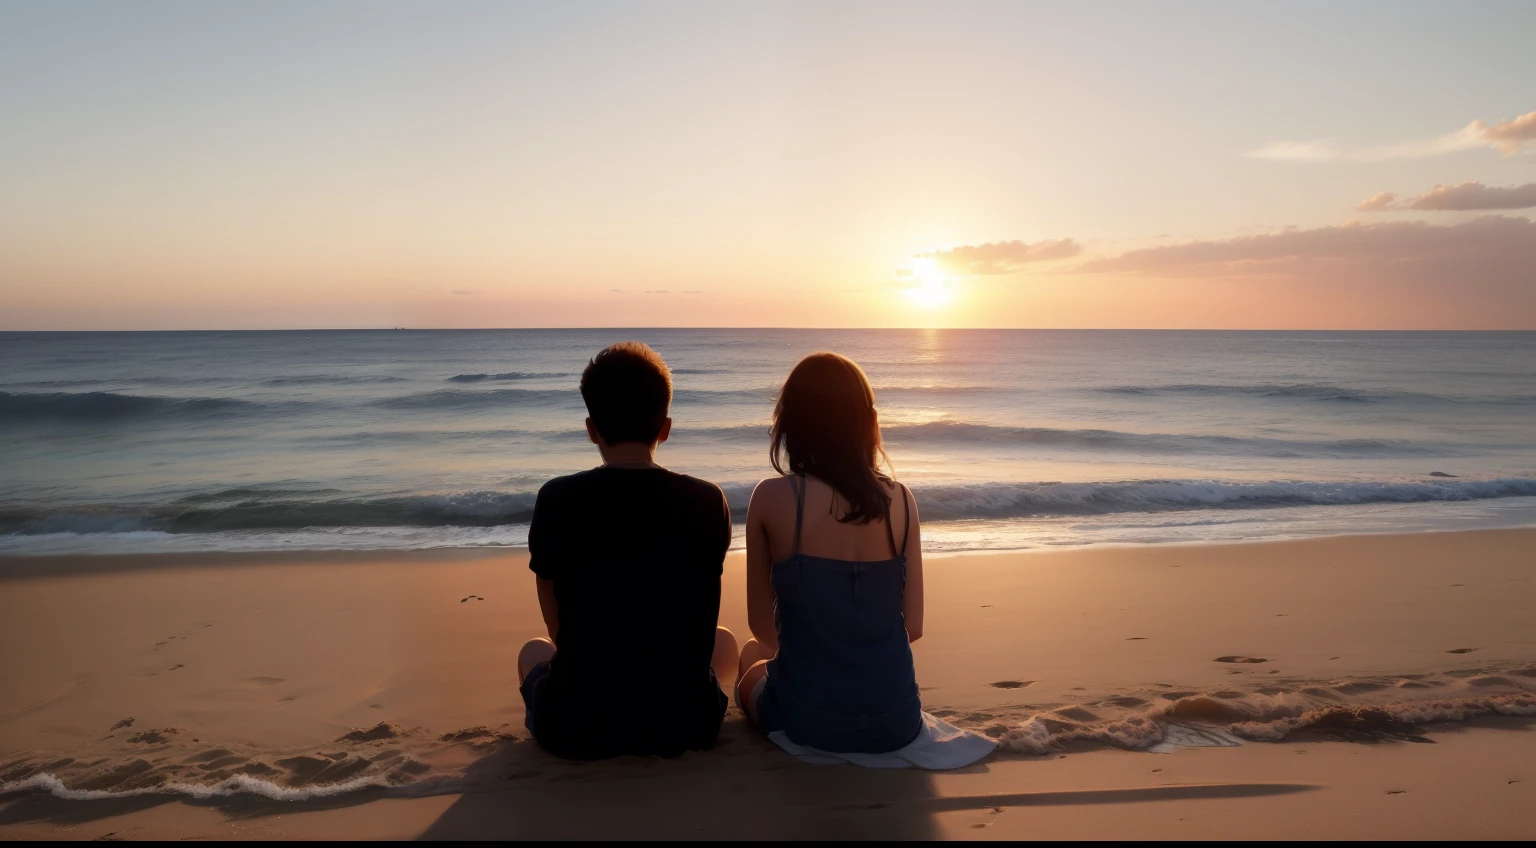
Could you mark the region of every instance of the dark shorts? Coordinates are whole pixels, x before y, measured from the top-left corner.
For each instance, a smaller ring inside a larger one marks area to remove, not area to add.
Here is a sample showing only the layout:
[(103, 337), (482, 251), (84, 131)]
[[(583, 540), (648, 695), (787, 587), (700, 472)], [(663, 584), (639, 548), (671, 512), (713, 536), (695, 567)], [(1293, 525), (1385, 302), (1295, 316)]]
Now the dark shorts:
[(562, 732), (560, 725), (566, 723), (552, 717), (552, 712), (560, 712), (548, 703), (551, 664), (546, 660), (532, 667), (519, 688), (525, 704), (525, 727), (540, 746), (559, 756), (574, 759), (597, 759), (626, 754), (673, 757), (687, 750), (698, 750), (710, 748), (718, 735), (729, 700), (716, 684), (714, 689), (716, 697), (712, 706), (680, 711), (684, 714), (666, 713), (611, 737), (594, 728), (595, 722), (576, 722), (585, 729), (576, 733)]
[(549, 660), (538, 663), (532, 667), (524, 679), (520, 687), (520, 691), (525, 705), (525, 727), (536, 739), (540, 736), (537, 729), (536, 712), (536, 706), (539, 702), (542, 688), (547, 682), (551, 667)]

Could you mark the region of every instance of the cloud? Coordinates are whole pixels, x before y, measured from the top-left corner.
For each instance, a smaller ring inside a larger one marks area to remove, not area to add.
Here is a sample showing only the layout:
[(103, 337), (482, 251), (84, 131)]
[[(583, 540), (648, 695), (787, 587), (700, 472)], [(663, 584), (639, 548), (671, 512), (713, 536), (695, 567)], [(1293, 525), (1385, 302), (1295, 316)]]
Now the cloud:
[(1421, 195), (1405, 199), (1400, 203), (1394, 203), (1395, 195), (1389, 191), (1379, 194), (1355, 207), (1359, 211), (1389, 211), (1400, 210), (1445, 211), (1504, 210), (1536, 208), (1536, 183), (1515, 187), (1491, 187), (1475, 181), (1468, 181), (1452, 186), (1438, 185)]
[(1386, 145), (1341, 150), (1330, 138), (1308, 142), (1284, 141), (1273, 142), (1244, 153), (1246, 157), (1282, 161), (1313, 163), (1340, 161), (1370, 162), (1426, 158), (1470, 149), (1491, 148), (1507, 156), (1517, 154), (1527, 143), (1536, 141), (1536, 111), (1492, 125), (1480, 120), (1475, 120), (1460, 130), (1428, 139), (1413, 140)]
[(1394, 192), (1382, 192), (1360, 203), (1354, 208), (1358, 211), (1381, 211), (1396, 208), (1393, 206), (1396, 196)]
[(1536, 110), (1518, 117), (1489, 127), (1481, 120), (1472, 122), (1468, 129), (1474, 129), (1493, 147), (1506, 155), (1515, 155), (1525, 143), (1536, 141)]
[(1019, 240), (961, 246), (946, 250), (920, 254), (914, 258), (934, 260), (940, 271), (949, 276), (957, 277), (995, 275), (1017, 273), (1029, 264), (1068, 258), (1079, 255), (1082, 251), (1081, 247), (1070, 238), (1054, 240), (1044, 240), (1030, 244)]
[(1313, 229), (1299, 229), (1221, 240), (1204, 240), (1136, 250), (1118, 256), (1090, 261), (1073, 270), (1079, 273), (1113, 273), (1162, 277), (1293, 277), (1325, 282), (1355, 279), (1428, 282), (1459, 285), (1465, 280), (1529, 290), (1536, 271), (1536, 222), (1521, 217), (1487, 216), (1455, 225), (1437, 225), (1422, 221), (1347, 224)]

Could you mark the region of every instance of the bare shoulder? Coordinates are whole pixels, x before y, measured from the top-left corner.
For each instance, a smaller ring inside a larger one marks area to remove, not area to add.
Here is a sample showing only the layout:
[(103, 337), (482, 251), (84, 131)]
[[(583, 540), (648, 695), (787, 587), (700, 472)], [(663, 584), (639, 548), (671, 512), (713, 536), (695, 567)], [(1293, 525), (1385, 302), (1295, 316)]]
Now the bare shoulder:
[(893, 514), (906, 515), (906, 520), (910, 523), (916, 523), (918, 512), (916, 495), (904, 484), (892, 478), (885, 478), (883, 481), (892, 500)]
[(893, 478), (883, 477), (881, 481), (885, 487), (888, 494), (894, 499), (900, 499), (904, 496), (914, 502), (916, 498), (915, 494), (903, 483)]
[(792, 485), (792, 478), (784, 476), (762, 479), (754, 489), (749, 506), (749, 513), (757, 517), (757, 520), (775, 523), (794, 513), (795, 495)]
[(762, 479), (754, 488), (751, 498), (752, 505), (766, 508), (770, 508), (784, 500), (793, 496), (789, 478), (783, 476)]

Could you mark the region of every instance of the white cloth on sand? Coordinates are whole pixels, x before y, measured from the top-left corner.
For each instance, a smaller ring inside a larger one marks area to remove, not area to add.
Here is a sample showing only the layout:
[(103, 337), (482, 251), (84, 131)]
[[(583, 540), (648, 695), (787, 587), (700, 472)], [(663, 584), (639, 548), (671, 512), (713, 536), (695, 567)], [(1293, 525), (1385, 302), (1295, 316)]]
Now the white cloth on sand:
[(791, 741), (783, 731), (768, 733), (768, 738), (787, 752), (804, 761), (817, 764), (833, 764), (848, 763), (870, 768), (918, 768), (932, 770), (946, 770), (967, 766), (989, 755), (998, 746), (995, 741), (978, 733), (958, 728), (928, 713), (923, 711), (924, 726), (916, 738), (904, 748), (886, 753), (834, 753), (799, 745)]

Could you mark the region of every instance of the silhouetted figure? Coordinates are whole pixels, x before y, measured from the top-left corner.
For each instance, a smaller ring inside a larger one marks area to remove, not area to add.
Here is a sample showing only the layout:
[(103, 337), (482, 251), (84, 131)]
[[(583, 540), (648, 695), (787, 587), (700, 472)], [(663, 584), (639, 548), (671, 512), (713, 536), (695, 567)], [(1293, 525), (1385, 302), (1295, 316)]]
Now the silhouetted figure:
[(773, 414), (771, 460), (780, 476), (762, 481), (753, 493), (746, 521), (748, 617), (754, 638), (742, 650), (737, 700), (766, 734), (782, 730), (792, 743), (829, 752), (882, 753), (904, 748), (923, 732), (924, 721), (909, 643), (923, 635), (923, 583), (920, 531), (915, 502), (908, 490), (880, 470), (884, 454), (871, 385), (858, 365), (839, 354), (819, 353), (804, 358), (788, 376)]
[(717, 625), (722, 564), (731, 539), (730, 512), (721, 489), (712, 483), (670, 471), (654, 463), (655, 450), (670, 434), (671, 375), (659, 355), (642, 343), (624, 342), (602, 350), (590, 361), (581, 378), (588, 436), (603, 456), (601, 467), (549, 481), (539, 491), (529, 541), (539, 600), (550, 638), (529, 641), (519, 655), (519, 672), (528, 728), (539, 745), (564, 758), (593, 759), (625, 754), (671, 756), (713, 745), (729, 702), (718, 684), (716, 668), (729, 675), (737, 656), (735, 637)]

